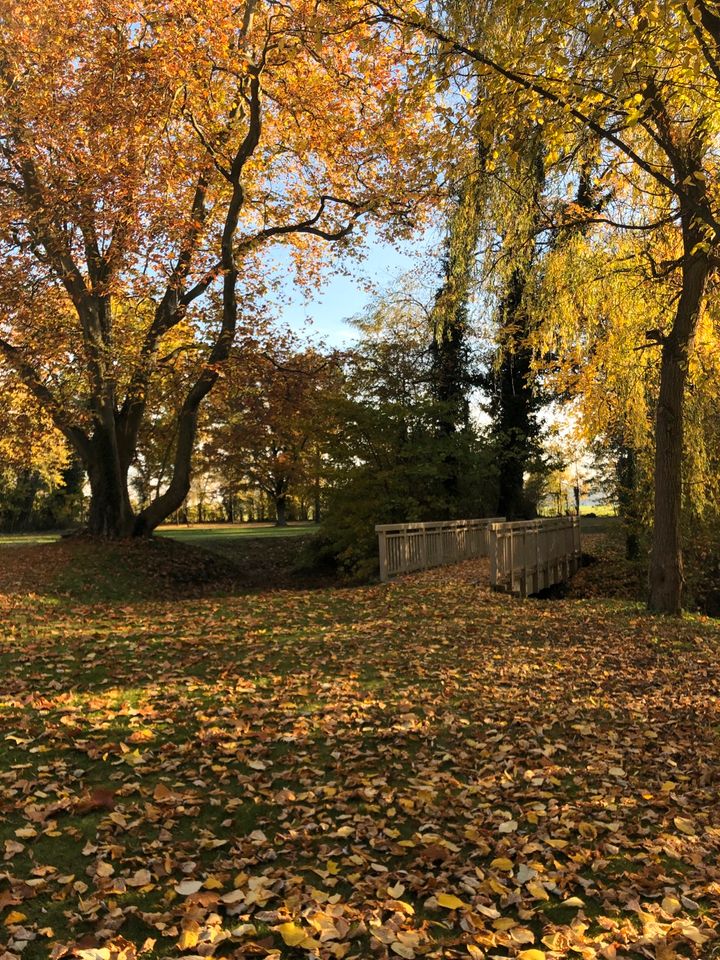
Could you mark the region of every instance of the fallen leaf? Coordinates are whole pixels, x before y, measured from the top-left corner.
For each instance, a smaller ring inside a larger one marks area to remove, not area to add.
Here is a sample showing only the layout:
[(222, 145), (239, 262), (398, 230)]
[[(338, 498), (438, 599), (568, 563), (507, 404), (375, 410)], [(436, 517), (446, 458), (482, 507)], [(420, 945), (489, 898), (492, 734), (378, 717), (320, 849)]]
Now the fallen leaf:
[(469, 906), (461, 900), (456, 895), (441, 893), (436, 896), (439, 905), (447, 909), (459, 909)]

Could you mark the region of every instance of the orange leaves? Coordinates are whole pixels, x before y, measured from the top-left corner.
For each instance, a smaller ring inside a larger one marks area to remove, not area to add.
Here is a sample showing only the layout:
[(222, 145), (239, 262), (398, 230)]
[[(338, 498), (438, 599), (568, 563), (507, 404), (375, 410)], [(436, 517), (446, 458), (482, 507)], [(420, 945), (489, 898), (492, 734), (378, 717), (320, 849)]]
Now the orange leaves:
[[(189, 598), (184, 584), (174, 594), (79, 606), (66, 598), (0, 593), (7, 628), (0, 639), (5, 673), (1, 697), (4, 733), (0, 788), (6, 825), (0, 899), (0, 926), (13, 954), (24, 941), (57, 956), (108, 960), (141, 957), (146, 938), (157, 939), (156, 952), (202, 957), (311, 955), (323, 960), (357, 957), (537, 960), (575, 956), (595, 960), (624, 955), (707, 958), (717, 945), (717, 918), (705, 907), (720, 895), (714, 868), (720, 841), (715, 805), (716, 744), (701, 734), (718, 677), (720, 633), (710, 621), (645, 622), (632, 606), (572, 600), (541, 607), (485, 592), (481, 565), (439, 571), (380, 588), (237, 592), (225, 583), (219, 595)], [(138, 730), (150, 730), (139, 764), (127, 765), (120, 747)], [(85, 916), (107, 922), (109, 903), (118, 929), (86, 938)], [(96, 783), (112, 784), (112, 808), (99, 803), (79, 814), (75, 799), (101, 800)], [(39, 906), (58, 904), (50, 934)], [(677, 818), (690, 822), (693, 833), (679, 829)], [(660, 653), (651, 637), (668, 639)]]
[(115, 791), (107, 788), (95, 788), (78, 799), (74, 806), (75, 813), (81, 816), (98, 811), (106, 810), (111, 812), (115, 807)]
[[(239, 312), (250, 328), (268, 313), (267, 293), (284, 274), (287, 260), (267, 254), (274, 243), (295, 244), (293, 263), (300, 283), (315, 284), (329, 265), (329, 249), (339, 241), (346, 255), (363, 245), (362, 223), (371, 219), (391, 237), (403, 235), (438, 201), (438, 177), (430, 158), (417, 148), (420, 129), (429, 144), (436, 132), (418, 119), (429, 101), (403, 83), (407, 45), (399, 44), (393, 26), (381, 26), (363, 0), (330, 0), (315, 14), (303, 3), (259, 4), (246, 24), (245, 5), (229, 1), (97, 3), (86, 0), (35, 0), (5, 19), (0, 171), (0, 306), (6, 327), (0, 346), (3, 362), (33, 395), (54, 425), (86, 460), (100, 408), (106, 409), (106, 430), (124, 435), (119, 447), (142, 454), (135, 461), (159, 484), (173, 443), (189, 451), (177, 470), (188, 471), (197, 408), (227, 357)], [(47, 477), (55, 475), (66, 451), (58, 433), (44, 432), (52, 438), (40, 452)], [(223, 277), (238, 277), (222, 308), (224, 334), (219, 335), (217, 293)], [(178, 440), (177, 417), (187, 398), (194, 418)], [(126, 464), (114, 486), (125, 485)], [(149, 438), (140, 431), (146, 412)]]

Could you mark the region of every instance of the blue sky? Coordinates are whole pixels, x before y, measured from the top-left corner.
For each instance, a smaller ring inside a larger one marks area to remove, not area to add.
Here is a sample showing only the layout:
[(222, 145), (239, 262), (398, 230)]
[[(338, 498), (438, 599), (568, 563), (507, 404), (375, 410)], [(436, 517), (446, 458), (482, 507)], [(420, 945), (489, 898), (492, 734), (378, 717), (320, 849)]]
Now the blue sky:
[[(351, 263), (352, 276), (331, 272), (319, 290), (309, 297), (292, 282), (292, 272), (288, 266), (288, 279), (282, 286), (283, 304), (278, 308), (279, 320), (299, 333), (311, 323), (307, 333), (313, 339), (322, 339), (331, 347), (342, 347), (355, 339), (356, 331), (346, 320), (360, 313), (373, 297), (373, 290), (367, 287), (371, 283), (376, 293), (391, 290), (399, 278), (425, 261), (430, 241), (427, 236), (410, 243), (395, 246), (380, 240), (370, 233), (363, 259)], [(278, 250), (275, 258), (281, 265), (286, 259), (282, 250)]]

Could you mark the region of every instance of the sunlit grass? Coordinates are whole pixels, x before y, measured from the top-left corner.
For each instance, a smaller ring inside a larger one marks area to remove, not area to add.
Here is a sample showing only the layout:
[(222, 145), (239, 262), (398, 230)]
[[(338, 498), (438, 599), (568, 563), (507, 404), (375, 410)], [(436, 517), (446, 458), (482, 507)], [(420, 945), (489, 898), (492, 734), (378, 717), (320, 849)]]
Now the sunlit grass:
[[(551, 929), (586, 929), (609, 945), (619, 943), (638, 915), (625, 903), (637, 899), (648, 916), (667, 891), (681, 891), (701, 908), (682, 907), (678, 917), (704, 924), (716, 823), (712, 771), (720, 760), (711, 714), (720, 658), (720, 625), (700, 618), (669, 623), (623, 601), (519, 601), (487, 591), (479, 581), (483, 568), (471, 564), (378, 586), (220, 594), (206, 597), (150, 596), (138, 578), (122, 580), (127, 596), (116, 600), (119, 576), (97, 579), (91, 604), (84, 602), (96, 555), (80, 551), (53, 608), (40, 604), (36, 595), (6, 594), (0, 656), (3, 671), (0, 791), (6, 805), (0, 825), (0, 854), (8, 840), (7, 875), (40, 883), (42, 895), (5, 908), (23, 913), (32, 929), (53, 930), (26, 944), (22, 960), (47, 960), (52, 944), (92, 936), (119, 910), (119, 934), (139, 946), (148, 938), (158, 941), (148, 957), (178, 956), (178, 932), (188, 916), (188, 904), (174, 889), (186, 876), (203, 882), (204, 895), (233, 890), (243, 876), (276, 878), (277, 892), (256, 928), (288, 959), (301, 954), (283, 946), (271, 912), (285, 903), (300, 922), (330, 897), (365, 925), (387, 915), (388, 885), (406, 886), (406, 928), (428, 929), (434, 942), (466, 955), (461, 917), (432, 905), (440, 890), (498, 913), (541, 938)], [(549, 884), (548, 900), (533, 900), (515, 877), (522, 864)], [(143, 868), (152, 874), (147, 886), (107, 892)], [(375, 955), (365, 933), (352, 942), (347, 960)], [(216, 902), (208, 906), (230, 928), (239, 924)], [(94, 877), (98, 861), (111, 865), (115, 880)], [(677, 829), (676, 816), (698, 825), (691, 836)], [(511, 859), (514, 873), (491, 866), (498, 857)], [(574, 896), (584, 900), (582, 923), (576, 906), (562, 904)], [(498, 830), (511, 816), (518, 826), (508, 834)], [(509, 899), (489, 886), (490, 881), (510, 889)], [(445, 843), (438, 860), (424, 852)], [(486, 953), (512, 956), (501, 944)]]

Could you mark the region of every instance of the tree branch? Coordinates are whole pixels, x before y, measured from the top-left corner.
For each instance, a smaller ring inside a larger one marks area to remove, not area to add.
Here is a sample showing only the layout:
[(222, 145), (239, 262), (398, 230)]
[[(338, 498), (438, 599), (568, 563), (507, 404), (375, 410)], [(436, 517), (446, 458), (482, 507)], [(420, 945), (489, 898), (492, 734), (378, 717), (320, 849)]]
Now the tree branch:
[(561, 108), (602, 139), (612, 144), (641, 169), (683, 202), (691, 206), (695, 214), (713, 230), (716, 238), (720, 238), (720, 224), (705, 206), (697, 202), (694, 198), (642, 156), (612, 130), (595, 120), (584, 112), (571, 100), (551, 90), (536, 78), (529, 78), (508, 67), (503, 66), (490, 57), (449, 36), (434, 25), (426, 21), (413, 19), (395, 14), (377, 0), (373, 0), (376, 7), (380, 10), (387, 21), (409, 27), (431, 37), (471, 60), (484, 66), (525, 90), (536, 94), (545, 101)]
[(88, 457), (90, 446), (89, 439), (85, 432), (71, 422), (62, 406), (50, 389), (43, 381), (33, 366), (24, 357), (21, 350), (3, 338), (0, 338), (0, 348), (10, 366), (14, 369), (22, 381), (40, 403), (48, 412), (55, 425), (84, 459)]

